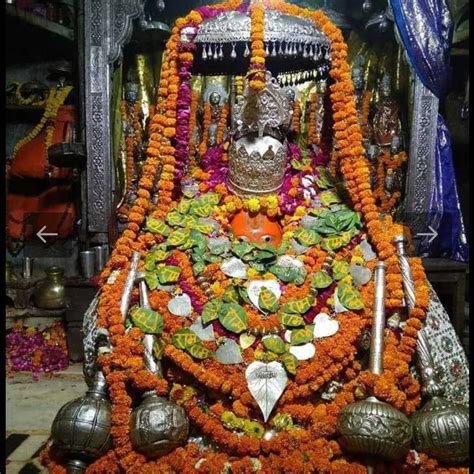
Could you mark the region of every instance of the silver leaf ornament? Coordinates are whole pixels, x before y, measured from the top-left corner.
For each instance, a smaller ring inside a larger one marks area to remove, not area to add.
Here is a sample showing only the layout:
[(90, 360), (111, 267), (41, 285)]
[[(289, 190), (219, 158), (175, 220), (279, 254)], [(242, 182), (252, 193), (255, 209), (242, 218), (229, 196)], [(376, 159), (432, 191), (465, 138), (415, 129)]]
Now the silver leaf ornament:
[(192, 309), (191, 301), (190, 297), (186, 294), (181, 294), (183, 295), (178, 295), (171, 299), (168, 303), (168, 310), (173, 314), (177, 316), (187, 317), (187, 316), (191, 315)]
[(314, 331), (313, 333), (315, 338), (322, 338), (329, 337), (335, 334), (339, 329), (339, 322), (331, 317), (325, 313), (320, 313), (313, 319), (314, 327)]
[(228, 260), (224, 261), (221, 265), (221, 269), (224, 274), (232, 278), (245, 279), (247, 278), (247, 270), (246, 266), (243, 261), (235, 257), (233, 257)]
[(368, 241), (364, 239), (364, 240), (361, 241), (359, 245), (361, 250), (362, 250), (364, 260), (368, 262), (376, 258), (377, 256), (373, 249), (371, 245)]
[(293, 355), (300, 361), (311, 359), (316, 353), (316, 349), (313, 343), (307, 343), (299, 346), (291, 346), (289, 350), (289, 352)]
[(275, 405), (283, 393), (285, 389), (288, 380), (286, 372), (282, 365), (278, 362), (274, 361), (269, 363), (264, 363), (259, 361), (255, 361), (250, 364), (246, 370), (245, 374), (248, 387), (250, 392), (262, 411), (263, 417), (266, 423)]
[(350, 274), (352, 278), (354, 286), (364, 285), (369, 282), (372, 276), (372, 271), (368, 268), (358, 265), (350, 265)]
[(214, 341), (215, 337), (212, 324), (208, 324), (206, 327), (202, 323), (201, 317), (198, 317), (189, 328), (193, 332), (203, 341)]
[(230, 339), (226, 339), (224, 343), (219, 346), (215, 352), (215, 356), (218, 361), (223, 364), (238, 364), (243, 362), (240, 348), (237, 343)]

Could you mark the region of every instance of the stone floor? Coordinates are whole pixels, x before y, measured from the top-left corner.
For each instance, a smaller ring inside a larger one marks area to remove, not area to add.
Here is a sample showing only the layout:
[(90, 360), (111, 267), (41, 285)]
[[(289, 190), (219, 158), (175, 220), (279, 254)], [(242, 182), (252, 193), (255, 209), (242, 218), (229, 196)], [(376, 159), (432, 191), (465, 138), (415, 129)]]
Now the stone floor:
[(6, 474), (34, 474), (47, 471), (39, 464), (38, 457), (39, 453), (49, 437), (51, 425), (58, 410), (65, 403), (84, 394), (87, 388), (83, 378), (81, 364), (73, 364), (66, 370), (51, 377), (42, 376), (37, 382), (31, 382), (31, 373), (16, 373), (13, 378), (6, 380)]

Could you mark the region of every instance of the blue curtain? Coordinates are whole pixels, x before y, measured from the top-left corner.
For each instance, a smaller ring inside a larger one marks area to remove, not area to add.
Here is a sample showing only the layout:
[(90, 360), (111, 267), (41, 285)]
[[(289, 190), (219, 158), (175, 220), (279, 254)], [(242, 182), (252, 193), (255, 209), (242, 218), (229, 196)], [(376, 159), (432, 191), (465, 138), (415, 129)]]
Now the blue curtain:
[[(450, 78), (450, 47), (453, 30), (453, 21), (446, 0), (390, 0), (396, 25), (413, 69), (425, 86), (442, 101), (449, 86)], [(438, 232), (438, 237), (429, 245), (426, 238), (420, 251), (435, 256), (445, 255), (454, 260), (469, 261), (469, 252), (457, 190), (452, 157), (452, 149), (449, 131), (442, 116), (438, 114), (436, 148), (434, 157), (435, 179), (431, 201), (428, 225)]]

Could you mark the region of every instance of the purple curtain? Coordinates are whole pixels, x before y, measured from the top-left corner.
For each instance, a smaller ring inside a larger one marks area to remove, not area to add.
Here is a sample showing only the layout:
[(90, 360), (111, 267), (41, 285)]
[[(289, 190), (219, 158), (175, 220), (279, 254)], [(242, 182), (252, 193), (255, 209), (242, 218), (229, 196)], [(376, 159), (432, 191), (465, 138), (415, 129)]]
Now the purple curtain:
[[(413, 69), (423, 84), (442, 101), (450, 81), (450, 47), (453, 30), (453, 21), (446, 0), (390, 0), (396, 25)], [(469, 250), (457, 190), (453, 163), (450, 133), (442, 116), (438, 114), (436, 148), (434, 157), (435, 179), (431, 200), (428, 225), (438, 232), (438, 236), (430, 245), (425, 238), (420, 251), (431, 256), (446, 256), (454, 260), (469, 261)]]

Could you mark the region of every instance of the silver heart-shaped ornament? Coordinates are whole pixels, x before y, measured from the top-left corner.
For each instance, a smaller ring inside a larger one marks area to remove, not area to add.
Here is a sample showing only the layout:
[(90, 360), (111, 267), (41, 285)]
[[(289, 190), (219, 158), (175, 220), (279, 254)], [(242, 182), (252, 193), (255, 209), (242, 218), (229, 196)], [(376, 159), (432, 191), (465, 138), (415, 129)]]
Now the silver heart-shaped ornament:
[(338, 332), (339, 328), (339, 322), (336, 320), (331, 318), (328, 314), (324, 313), (319, 313), (313, 320), (314, 325), (314, 329), (313, 334), (315, 338), (322, 338), (329, 337), (333, 335)]
[(228, 260), (224, 261), (221, 265), (221, 269), (224, 274), (232, 278), (245, 279), (247, 278), (247, 270), (246, 266), (243, 261), (235, 257), (233, 257)]
[(181, 294), (183, 295), (178, 295), (171, 299), (168, 303), (168, 310), (173, 314), (177, 316), (187, 317), (187, 316), (191, 315), (192, 309), (191, 301), (190, 297), (186, 294)]
[(288, 380), (286, 372), (282, 365), (278, 362), (274, 361), (269, 363), (264, 363), (259, 361), (255, 361), (250, 364), (246, 370), (245, 374), (248, 387), (250, 392), (262, 411), (263, 416), (265, 423), (268, 419), (272, 410), (284, 391)]

